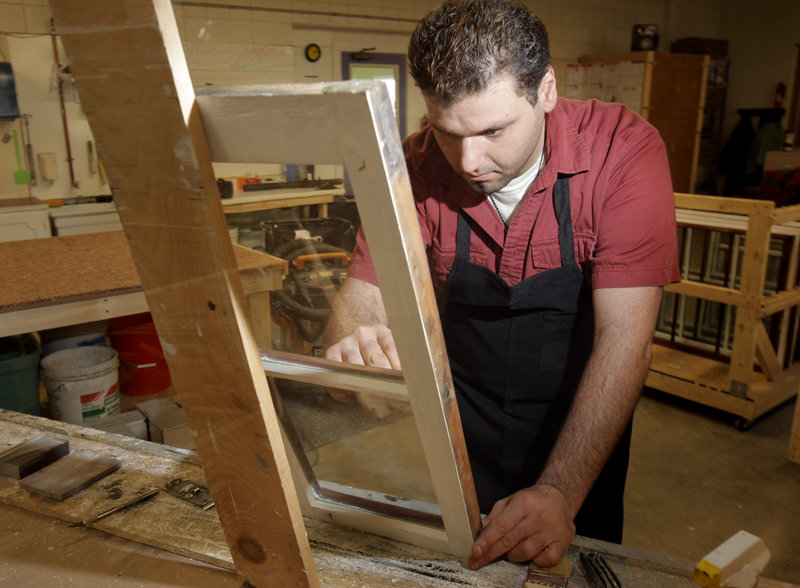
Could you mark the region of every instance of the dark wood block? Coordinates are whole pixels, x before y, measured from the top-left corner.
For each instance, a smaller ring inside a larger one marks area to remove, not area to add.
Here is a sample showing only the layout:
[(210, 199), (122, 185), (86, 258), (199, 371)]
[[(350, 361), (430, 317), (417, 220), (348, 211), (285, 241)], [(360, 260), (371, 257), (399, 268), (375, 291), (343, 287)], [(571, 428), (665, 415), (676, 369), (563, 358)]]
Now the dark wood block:
[(68, 440), (43, 434), (39, 434), (0, 453), (0, 475), (20, 479), (32, 474), (63, 457), (69, 453), (69, 445)]
[(20, 486), (33, 493), (41, 495), (57, 500), (63, 500), (87, 487), (120, 467), (121, 462), (114, 457), (96, 454), (86, 451), (76, 451), (56, 462), (21, 480)]

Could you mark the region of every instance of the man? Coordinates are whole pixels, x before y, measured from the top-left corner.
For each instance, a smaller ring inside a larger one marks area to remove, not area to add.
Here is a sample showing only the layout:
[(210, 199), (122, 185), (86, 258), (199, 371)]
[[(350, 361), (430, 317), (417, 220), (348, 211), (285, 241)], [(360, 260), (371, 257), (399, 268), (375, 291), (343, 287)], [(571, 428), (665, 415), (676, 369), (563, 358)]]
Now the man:
[[(679, 279), (672, 189), (664, 146), (654, 128), (622, 106), (559, 99), (544, 25), (524, 7), (510, 0), (454, 0), (429, 13), (417, 26), (409, 46), (410, 70), (427, 104), (429, 125), (404, 142), (406, 159), (437, 297), (469, 455), (482, 512), (488, 512), (468, 563), (476, 569), (505, 554), (509, 560), (553, 566), (564, 553), (575, 533), (620, 542), (622, 529), (622, 501), (627, 467), (631, 417), (649, 366), (652, 335), (659, 307), (662, 285)], [(327, 358), (382, 367), (400, 367), (365, 243), (361, 237), (347, 279), (338, 293), (325, 336)]]

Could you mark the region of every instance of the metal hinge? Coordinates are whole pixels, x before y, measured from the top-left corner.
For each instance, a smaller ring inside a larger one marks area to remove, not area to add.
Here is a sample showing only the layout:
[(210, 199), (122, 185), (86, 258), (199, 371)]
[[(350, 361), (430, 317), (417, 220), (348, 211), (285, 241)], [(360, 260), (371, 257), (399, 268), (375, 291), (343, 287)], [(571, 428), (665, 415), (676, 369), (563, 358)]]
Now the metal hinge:
[(214, 501), (208, 488), (191, 481), (178, 478), (171, 481), (165, 484), (164, 488), (166, 492), (199, 506), (204, 510), (207, 510), (214, 507)]

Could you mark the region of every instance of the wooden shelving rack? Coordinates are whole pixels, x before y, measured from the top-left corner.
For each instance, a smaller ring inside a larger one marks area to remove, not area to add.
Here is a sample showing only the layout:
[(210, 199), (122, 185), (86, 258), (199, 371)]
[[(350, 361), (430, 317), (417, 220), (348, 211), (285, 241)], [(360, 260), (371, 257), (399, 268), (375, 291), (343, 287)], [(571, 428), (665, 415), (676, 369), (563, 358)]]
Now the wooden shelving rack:
[[(745, 425), (796, 395), (800, 384), (800, 362), (795, 361), (800, 300), (798, 273), (800, 250), (800, 205), (777, 208), (772, 201), (694, 195), (677, 193), (675, 197), (678, 226), (742, 233), (745, 242), (738, 283), (728, 287), (685, 279), (664, 289), (668, 292), (734, 306), (736, 310), (732, 349), (729, 357), (711, 357), (688, 346), (656, 338), (647, 386), (740, 416), (738, 423)], [(790, 239), (786, 275), (774, 293), (765, 294), (765, 286), (770, 241), (774, 235)], [(778, 340), (771, 341), (763, 320), (774, 315), (781, 321)], [(800, 461), (800, 426), (795, 424), (793, 436), (794, 460)]]
[(605, 101), (622, 103), (641, 115), (658, 130), (667, 148), (674, 189), (680, 192), (692, 192), (696, 183), (709, 63), (709, 55), (640, 51), (638, 52), (584, 55), (579, 58), (579, 64), (569, 64), (562, 95), (568, 98), (597, 98)]

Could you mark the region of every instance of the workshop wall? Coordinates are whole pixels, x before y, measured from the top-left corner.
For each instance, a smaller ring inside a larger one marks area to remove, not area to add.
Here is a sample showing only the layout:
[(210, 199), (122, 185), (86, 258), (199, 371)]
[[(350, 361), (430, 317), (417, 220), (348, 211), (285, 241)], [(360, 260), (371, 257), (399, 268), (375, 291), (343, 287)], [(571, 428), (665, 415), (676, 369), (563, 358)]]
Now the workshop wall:
[[(349, 0), (327, 1), (270, 0), (211, 0), (196, 2), (172, 2), (195, 86), (341, 80), (341, 53), (375, 47), (375, 52), (405, 54), (408, 35), (419, 17), (439, 0)], [(633, 24), (651, 23), (660, 26), (660, 50), (668, 50), (671, 40), (692, 36), (729, 39), (732, 63), (725, 121), (727, 130), (736, 122), (735, 108), (771, 106), (777, 82), (790, 83), (796, 37), (792, 25), (800, 20), (800, 5), (790, 0), (765, 0), (759, 4), (759, 19), (752, 19), (752, 1), (740, 0), (526, 0), (549, 26), (555, 71), (563, 80), (565, 65), (588, 53), (629, 51)], [(35, 152), (56, 152), (57, 181), (30, 186), (31, 194), (45, 199), (104, 194), (109, 192), (100, 175), (93, 172), (87, 145), (92, 139), (71, 84), (65, 84), (70, 135), (77, 186), (70, 181), (52, 53), (43, 49), (51, 43), (49, 0), (0, 0), (0, 51), (4, 60), (11, 61), (19, 80), (18, 91), (22, 112), (28, 115)], [(1, 141), (13, 129), (20, 131), (21, 121), (0, 122), (0, 199), (28, 193), (29, 187), (12, 183), (16, 160), (12, 141)], [(424, 114), (424, 106), (412, 81), (407, 77), (407, 131), (414, 132)], [(307, 61), (303, 49), (312, 42), (321, 47), (319, 61)], [(794, 89), (788, 88), (787, 103)]]

